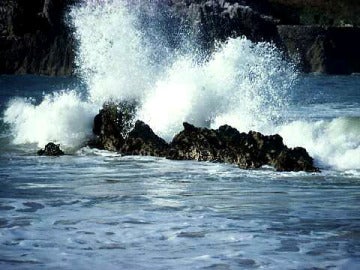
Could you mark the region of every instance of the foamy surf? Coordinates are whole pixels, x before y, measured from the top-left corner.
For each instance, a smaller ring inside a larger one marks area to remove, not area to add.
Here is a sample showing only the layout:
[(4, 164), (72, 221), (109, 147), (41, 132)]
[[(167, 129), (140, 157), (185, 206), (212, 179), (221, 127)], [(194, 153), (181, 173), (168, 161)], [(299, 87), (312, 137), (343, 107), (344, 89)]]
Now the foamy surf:
[(11, 100), (7, 108), (4, 113), (4, 121), (11, 125), (14, 144), (36, 144), (41, 147), (51, 141), (62, 144), (65, 148), (75, 148), (81, 146), (92, 133), (92, 128), (93, 116), (97, 113), (98, 107), (91, 103), (81, 100), (80, 95), (74, 91), (64, 91), (46, 95), (39, 105), (35, 105), (35, 100), (19, 98)]
[(313, 157), (320, 163), (319, 165), (323, 167), (329, 166), (341, 170), (360, 169), (360, 117), (349, 117), (345, 118), (341, 117), (330, 120), (325, 120), (309, 122), (300, 120), (289, 123), (279, 127), (278, 131), (288, 145), (294, 147), (300, 145), (306, 148)]
[[(323, 168), (330, 167), (339, 170), (360, 169), (359, 150), (360, 133), (358, 118), (340, 118), (336, 116), (330, 120), (289, 120), (287, 112), (292, 95), (297, 92), (296, 83), (298, 76), (293, 64), (285, 61), (283, 55), (271, 43), (253, 43), (245, 38), (230, 39), (218, 46), (206, 62), (198, 61), (199, 57), (197, 50), (189, 50), (185, 53), (169, 52), (166, 62), (156, 63), (145, 29), (140, 29), (136, 12), (128, 10), (123, 1), (86, 1), (81, 5), (73, 8), (70, 15), (72, 25), (75, 27), (75, 36), (78, 41), (77, 64), (78, 75), (87, 83), (87, 95), (80, 95), (77, 89), (45, 95), (43, 100), (37, 105), (30, 99), (15, 99), (10, 102), (4, 114), (4, 121), (11, 125), (14, 144), (24, 144), (33, 143), (41, 147), (49, 141), (57, 142), (68, 148), (79, 148), (92, 136), (92, 120), (105, 101), (135, 99), (140, 103), (137, 117), (150, 125), (156, 133), (168, 140), (182, 129), (182, 122), (187, 121), (199, 126), (205, 126), (215, 128), (224, 124), (229, 124), (244, 132), (255, 130), (268, 134), (280, 133), (288, 146), (304, 146)], [(188, 47), (192, 41), (186, 40)]]

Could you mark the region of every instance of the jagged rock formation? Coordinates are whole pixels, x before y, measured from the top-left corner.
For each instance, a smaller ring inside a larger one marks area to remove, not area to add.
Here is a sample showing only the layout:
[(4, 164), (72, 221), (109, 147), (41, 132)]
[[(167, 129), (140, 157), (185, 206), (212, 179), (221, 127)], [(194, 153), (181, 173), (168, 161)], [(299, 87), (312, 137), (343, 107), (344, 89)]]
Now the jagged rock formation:
[(197, 36), (199, 41), (202, 42), (204, 47), (208, 48), (212, 46), (215, 40), (219, 40), (223, 41), (230, 37), (237, 37), (243, 35), (255, 42), (260, 41), (277, 41), (277, 31), (276, 27), (277, 21), (270, 15), (268, 1), (227, 1), (221, 0), (215, 1), (211, 0), (195, 1), (171, 0), (171, 6), (174, 12), (174, 16), (181, 17), (183, 21), (189, 24), (192, 31)]
[[(360, 9), (360, 3), (351, 0), (333, 1), (312, 0), (308, 1), (302, 0), (263, 0), (200, 0), (196, 1), (178, 0), (171, 0), (175, 16), (180, 17), (190, 25), (190, 29), (195, 33), (206, 49), (213, 45), (214, 40), (224, 40), (229, 37), (235, 37), (243, 35), (253, 41), (270, 41), (276, 44), (298, 63), (299, 69), (304, 72), (315, 72), (333, 74), (348, 74), (360, 72), (360, 55), (359, 51), (360, 43), (360, 27), (353, 27), (360, 24), (359, 15)], [(338, 5), (339, 9), (333, 8)]]
[(123, 145), (125, 140), (124, 138), (129, 132), (132, 127), (133, 118), (136, 106), (136, 103), (132, 102), (124, 102), (119, 104), (111, 103), (111, 102), (104, 105), (102, 110), (100, 110), (99, 114), (95, 116), (93, 130), (94, 134), (98, 136), (96, 140), (93, 140), (90, 144), (98, 148), (107, 150), (112, 151), (118, 151)]
[(64, 20), (64, 16), (69, 5), (73, 3), (73, 0), (35, 0), (31, 1), (27, 0), (2, 0), (0, 3), (0, 74), (34, 74), (57, 75), (69, 75), (73, 72), (74, 50), (74, 43), (72, 35), (65, 25)]
[[(142, 12), (140, 17), (144, 18), (143, 25), (161, 30), (168, 40), (164, 41), (169, 46), (176, 46), (181, 38), (178, 32), (180, 23), (195, 36), (200, 47), (211, 50), (216, 40), (222, 41), (230, 37), (236, 37), (244, 35), (253, 41), (273, 41), (291, 57), (299, 60), (299, 69), (305, 72), (316, 72), (338, 74), (347, 74), (360, 72), (360, 55), (358, 50), (360, 42), (359, 18), (360, 2), (355, 0), (288, 0), (165, 0), (147, 0), (136, 2), (128, 0), (130, 7), (135, 4), (141, 6), (131, 8)], [(0, 5), (0, 74), (33, 74), (56, 75), (71, 75), (74, 68), (74, 58), (75, 44), (72, 32), (64, 23), (64, 15), (72, 4), (76, 4), (80, 0), (1, 0)], [(165, 17), (154, 20), (160, 14)], [(150, 35), (155, 33), (148, 31)]]
[(360, 72), (360, 28), (352, 27), (334, 27), (281, 25), (278, 29), (279, 36), (287, 53), (294, 58), (299, 58), (301, 65), (301, 69), (305, 72), (314, 72), (332, 74), (348, 74)]
[(38, 151), (37, 154), (43, 156), (41, 155), (50, 156), (59, 156), (64, 155), (64, 152), (60, 149), (60, 145), (59, 144), (55, 144), (51, 142), (45, 146), (45, 148)]
[(282, 137), (278, 135), (265, 136), (258, 132), (241, 133), (234, 128), (226, 125), (216, 130), (196, 127), (188, 123), (184, 123), (184, 130), (177, 134), (169, 144), (155, 134), (148, 125), (141, 121), (137, 121), (132, 129), (126, 135), (123, 128), (129, 124), (122, 115), (121, 107), (107, 104), (94, 119), (94, 133), (98, 136), (95, 142), (91, 142), (89, 146), (112, 151), (117, 151), (124, 155), (145, 155), (163, 157), (174, 160), (190, 160), (219, 162), (235, 164), (244, 169), (257, 168), (266, 165), (272, 166), (279, 171), (300, 171), (315, 172), (320, 171), (314, 166), (313, 160), (309, 155), (304, 148), (299, 147), (291, 149), (284, 145)]
[(125, 155), (137, 155), (154, 156), (158, 156), (162, 157), (166, 156), (169, 148), (169, 145), (163, 139), (156, 135), (153, 131), (148, 125), (143, 122), (138, 120), (135, 124), (134, 128), (130, 131), (125, 140), (119, 151)]
[(184, 130), (175, 136), (173, 140), (170, 144), (170, 149), (167, 158), (179, 160), (192, 160), (220, 162), (235, 164), (244, 169), (255, 168), (259, 168), (265, 165), (270, 165), (279, 171), (302, 171), (315, 172), (319, 170), (313, 166), (313, 160), (309, 155), (304, 148), (299, 147), (290, 149), (284, 145), (282, 137), (278, 135), (265, 136), (258, 132), (251, 131), (248, 133), (241, 133), (232, 127), (227, 125), (219, 127), (217, 130), (196, 127), (184, 122)]

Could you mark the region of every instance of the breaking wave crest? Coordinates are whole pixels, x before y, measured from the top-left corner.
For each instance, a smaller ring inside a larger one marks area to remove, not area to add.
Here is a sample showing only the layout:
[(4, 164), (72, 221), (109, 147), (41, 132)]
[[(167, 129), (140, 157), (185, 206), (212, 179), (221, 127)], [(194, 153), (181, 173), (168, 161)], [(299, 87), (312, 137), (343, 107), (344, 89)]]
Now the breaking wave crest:
[[(159, 135), (169, 140), (175, 133), (182, 129), (182, 121), (187, 121), (199, 126), (217, 127), (223, 124), (229, 124), (242, 131), (257, 130), (266, 134), (279, 132), (289, 146), (304, 146), (324, 166), (330, 166), (339, 169), (360, 169), (359, 150), (360, 133), (359, 119), (341, 118), (328, 121), (287, 121), (286, 111), (298, 75), (293, 65), (285, 60), (283, 56), (271, 43), (253, 43), (243, 37), (228, 40), (218, 45), (206, 61), (200, 61), (199, 51), (191, 48), (191, 40), (186, 40), (187, 46), (191, 49), (180, 52), (167, 46), (166, 37), (159, 34), (156, 38), (156, 52), (151, 44), (154, 35), (146, 35), (146, 28), (139, 23), (139, 13), (129, 9), (124, 1), (87, 1), (73, 8), (70, 15), (78, 45), (76, 62), (78, 75), (84, 80), (87, 86), (87, 95), (80, 95), (76, 89), (46, 95), (38, 106), (30, 99), (15, 99), (10, 102), (5, 112), (4, 120), (11, 125), (15, 144), (34, 143), (42, 146), (49, 141), (55, 141), (69, 148), (80, 147), (91, 135), (93, 118), (104, 102), (111, 100), (117, 101), (135, 99), (139, 102), (138, 117), (149, 124)], [(159, 57), (158, 52), (167, 53), (166, 59)], [(164, 42), (158, 42), (163, 38)]]

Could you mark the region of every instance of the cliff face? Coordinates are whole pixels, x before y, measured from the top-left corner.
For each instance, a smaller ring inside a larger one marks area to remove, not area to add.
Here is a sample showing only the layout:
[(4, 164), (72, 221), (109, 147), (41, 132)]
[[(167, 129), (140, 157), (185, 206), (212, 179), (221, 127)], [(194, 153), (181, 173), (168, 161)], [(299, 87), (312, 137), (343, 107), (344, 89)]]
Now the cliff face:
[(205, 48), (210, 48), (215, 40), (225, 40), (229, 37), (235, 37), (243, 35), (255, 42), (262, 41), (273, 41), (277, 39), (276, 21), (273, 17), (269, 16), (269, 7), (266, 1), (226, 1), (222, 0), (216, 1), (197, 1), (171, 0), (171, 7), (175, 16), (180, 17), (189, 25), (192, 32), (196, 34), (199, 40)]
[(269, 0), (271, 12), (272, 14), (281, 20), (281, 24), (304, 25), (323, 25), (335, 27), (350, 26), (360, 26), (360, 1), (356, 0)]
[[(359, 52), (360, 42), (359, 18), (360, 4), (359, 0), (237, 0), (145, 0), (138, 3), (142, 6), (156, 3), (158, 12), (167, 12), (169, 18), (186, 25), (204, 49), (211, 49), (215, 40), (225, 40), (229, 37), (245, 36), (253, 41), (270, 41), (275, 43), (291, 57), (299, 60), (299, 68), (305, 72), (316, 72), (338, 74), (349, 74), (355, 72), (360, 72), (360, 56)], [(69, 6), (80, 0), (0, 0), (0, 74), (20, 74), (71, 75), (73, 71), (74, 53), (74, 41), (70, 30), (64, 23), (65, 15)]]
[(73, 54), (74, 43), (69, 30), (64, 25), (64, 17), (67, 7), (72, 4), (72, 0), (1, 0), (0, 5), (0, 73), (5, 74), (23, 74), (68, 75), (72, 73), (74, 53)]
[(246, 0), (199, 0), (195, 1), (181, 0), (171, 0), (172, 6), (175, 11), (176, 16), (181, 16), (190, 24), (190, 28), (198, 35), (206, 48), (211, 47), (214, 40), (224, 40), (228, 37), (244, 35), (253, 41), (267, 41), (274, 42), (290, 57), (297, 60), (299, 69), (305, 72), (315, 72), (333, 74), (348, 74), (360, 72), (360, 33), (359, 22), (360, 2), (356, 0)]
[(312, 26), (280, 25), (278, 28), (280, 39), (283, 43), (283, 47), (290, 56), (297, 59), (300, 64), (301, 69), (305, 72), (313, 72), (331, 74), (348, 74), (360, 72), (360, 28), (346, 27), (330, 27)]

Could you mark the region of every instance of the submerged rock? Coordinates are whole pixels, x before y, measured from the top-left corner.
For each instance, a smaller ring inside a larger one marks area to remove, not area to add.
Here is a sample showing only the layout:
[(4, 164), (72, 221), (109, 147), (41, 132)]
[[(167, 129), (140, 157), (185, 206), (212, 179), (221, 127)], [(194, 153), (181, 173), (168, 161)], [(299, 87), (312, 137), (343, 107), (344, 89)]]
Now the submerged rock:
[(55, 144), (51, 142), (47, 144), (44, 149), (39, 150), (37, 153), (38, 155), (53, 156), (59, 156), (64, 155), (64, 152), (60, 149), (60, 145), (59, 144)]

